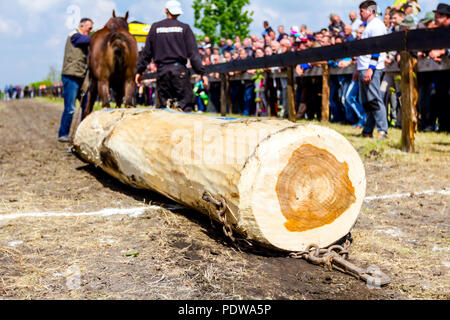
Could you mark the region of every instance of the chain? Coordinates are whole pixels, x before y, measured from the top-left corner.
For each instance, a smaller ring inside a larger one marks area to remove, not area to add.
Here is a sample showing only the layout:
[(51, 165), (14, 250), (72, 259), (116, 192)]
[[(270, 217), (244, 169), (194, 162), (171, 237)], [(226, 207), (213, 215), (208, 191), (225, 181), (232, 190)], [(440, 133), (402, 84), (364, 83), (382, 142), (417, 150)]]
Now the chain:
[[(344, 239), (344, 243), (331, 245), (327, 248), (321, 248), (316, 244), (311, 244), (307, 246), (306, 250), (299, 252), (293, 252), (289, 254), (289, 257), (297, 259), (304, 259), (307, 261), (317, 265), (323, 265), (332, 270), (333, 268), (347, 274), (354, 276), (359, 279), (364, 280), (368, 284), (379, 286), (390, 284), (390, 278), (379, 270), (365, 270), (348, 261), (349, 251), (352, 241), (350, 232)], [(230, 239), (233, 245), (237, 246), (237, 240), (233, 234), (233, 230), (227, 219), (226, 213), (228, 208), (226, 202), (223, 198), (219, 197), (216, 199), (209, 193), (205, 191), (202, 197), (203, 200), (215, 206), (216, 208), (216, 214), (223, 227), (223, 231), (226, 237)]]
[(385, 274), (379, 270), (365, 270), (352, 263), (347, 260), (349, 255), (348, 250), (352, 242), (350, 234), (347, 234), (345, 242), (341, 245), (333, 245), (327, 248), (322, 249), (316, 244), (310, 244), (305, 251), (291, 253), (289, 256), (296, 259), (304, 259), (307, 261), (317, 265), (323, 265), (327, 267), (331, 270), (334, 268), (344, 273), (352, 275), (359, 279), (366, 281), (367, 284), (381, 286), (386, 285), (390, 283), (390, 278)]
[(228, 223), (226, 214), (227, 210), (227, 206), (226, 201), (222, 198), (221, 197), (217, 200), (212, 197), (211, 194), (205, 191), (202, 197), (203, 200), (212, 204), (216, 206), (216, 212), (217, 216), (223, 227), (223, 231), (225, 235), (226, 236), (233, 242), (231, 243), (235, 243), (236, 240), (233, 234), (233, 230), (230, 224)]
[(336, 256), (341, 256), (345, 259), (349, 258), (348, 257), (348, 249), (350, 245), (350, 241), (348, 240), (342, 245), (335, 245), (328, 247), (330, 248), (322, 249), (316, 244), (311, 244), (307, 247), (305, 251), (299, 252), (294, 252), (290, 254), (290, 258), (304, 259), (318, 265), (323, 264), (329, 267), (331, 267), (332, 258)]

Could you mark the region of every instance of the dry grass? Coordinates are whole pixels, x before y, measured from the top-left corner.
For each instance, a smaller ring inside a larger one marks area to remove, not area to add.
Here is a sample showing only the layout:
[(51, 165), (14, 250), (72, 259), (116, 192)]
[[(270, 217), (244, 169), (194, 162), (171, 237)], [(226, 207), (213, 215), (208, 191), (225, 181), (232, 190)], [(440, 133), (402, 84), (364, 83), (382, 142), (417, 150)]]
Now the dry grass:
[[(5, 243), (19, 238), (24, 243), (16, 248), (2, 248), (0, 259), (6, 254), (10, 257), (20, 257), (22, 263), (14, 268), (13, 275), (2, 279), (3, 285), (0, 289), (4, 291), (5, 296), (27, 299), (34, 297), (49, 299), (118, 299), (122, 298), (169, 299), (185, 299), (205, 297), (221, 299), (223, 290), (219, 282), (224, 280), (223, 270), (218, 270), (217, 263), (193, 264), (191, 258), (196, 261), (209, 260), (211, 255), (208, 245), (201, 247), (201, 243), (208, 240), (207, 235), (199, 233), (192, 237), (184, 238), (179, 230), (197, 226), (191, 222), (186, 225), (186, 218), (161, 209), (151, 209), (143, 217), (136, 219), (113, 217), (107, 219), (94, 217), (86, 218), (52, 219), (52, 223), (44, 227), (49, 220), (37, 219), (17, 222), (1, 227), (0, 243)], [(81, 273), (81, 287), (69, 291), (65, 283), (69, 276), (65, 272), (72, 266), (77, 266)], [(232, 270), (229, 275), (235, 281), (242, 281), (244, 274), (234, 271), (233, 264), (239, 259), (235, 257), (226, 263), (228, 269)], [(202, 286), (208, 287), (208, 293), (202, 293)], [(175, 233), (175, 238), (168, 237)], [(196, 254), (191, 253), (194, 247)]]
[(429, 133), (418, 132), (415, 136), (415, 145), (416, 149), (414, 153), (406, 153), (401, 151), (401, 130), (396, 128), (391, 128), (389, 134), (391, 138), (388, 140), (380, 140), (363, 138), (357, 137), (362, 131), (349, 126), (330, 124), (330, 127), (344, 135), (352, 144), (362, 157), (372, 159), (390, 161), (410, 162), (433, 161), (442, 161), (450, 159), (450, 134), (433, 132)]
[[(409, 299), (450, 299), (450, 282), (448, 276), (448, 271), (450, 258), (449, 249), (448, 224), (446, 227), (445, 222), (450, 212), (446, 210), (439, 210), (438, 206), (425, 205), (422, 210), (417, 210), (417, 199), (402, 200), (401, 207), (383, 200), (379, 207), (371, 210), (365, 208), (355, 228), (353, 235), (355, 240), (352, 249), (352, 258), (367, 265), (374, 264), (390, 275), (392, 282), (385, 290), (393, 293), (397, 291), (403, 293)], [(449, 199), (445, 196), (436, 197), (441, 205)]]

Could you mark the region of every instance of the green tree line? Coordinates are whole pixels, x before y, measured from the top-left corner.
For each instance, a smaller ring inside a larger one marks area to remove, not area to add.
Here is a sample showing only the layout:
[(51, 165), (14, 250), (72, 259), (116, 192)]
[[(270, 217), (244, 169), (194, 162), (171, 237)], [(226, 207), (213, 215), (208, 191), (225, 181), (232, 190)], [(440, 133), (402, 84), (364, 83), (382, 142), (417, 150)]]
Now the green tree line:
[(209, 36), (212, 43), (218, 43), (221, 38), (234, 38), (236, 35), (242, 38), (250, 35), (250, 25), (253, 21), (253, 11), (247, 11), (244, 7), (250, 4), (250, 0), (194, 0), (193, 5), (195, 22), (194, 26), (202, 31), (205, 36)]

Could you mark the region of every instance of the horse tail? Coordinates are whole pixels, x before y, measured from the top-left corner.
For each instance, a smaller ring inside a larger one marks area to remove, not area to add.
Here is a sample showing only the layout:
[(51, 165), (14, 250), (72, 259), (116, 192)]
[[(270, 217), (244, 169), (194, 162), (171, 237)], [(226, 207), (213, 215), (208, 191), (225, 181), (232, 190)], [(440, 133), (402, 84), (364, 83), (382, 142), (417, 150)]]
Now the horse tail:
[(128, 40), (126, 36), (120, 32), (114, 31), (109, 34), (108, 35), (105, 40), (105, 44), (106, 46), (110, 46), (113, 50), (114, 54), (114, 58), (116, 66), (124, 66), (125, 64), (125, 51), (128, 46)]

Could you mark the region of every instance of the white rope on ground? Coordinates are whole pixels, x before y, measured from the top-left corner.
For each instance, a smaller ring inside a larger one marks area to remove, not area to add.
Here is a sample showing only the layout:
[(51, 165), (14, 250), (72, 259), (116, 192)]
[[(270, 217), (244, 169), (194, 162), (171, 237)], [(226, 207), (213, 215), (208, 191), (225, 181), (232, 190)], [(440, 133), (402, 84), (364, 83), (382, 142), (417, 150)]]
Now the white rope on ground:
[(366, 202), (370, 202), (371, 201), (388, 199), (403, 198), (416, 196), (425, 195), (433, 195), (435, 194), (450, 195), (450, 188), (446, 188), (446, 189), (438, 191), (434, 190), (430, 190), (419, 192), (414, 192), (399, 194), (376, 196), (367, 197), (363, 200)]
[(30, 213), (8, 214), (0, 213), (0, 221), (4, 220), (8, 220), (24, 218), (34, 218), (57, 217), (85, 217), (94, 216), (105, 217), (119, 215), (127, 216), (136, 217), (143, 215), (146, 210), (157, 209), (162, 208), (158, 206), (149, 206), (147, 207), (142, 207), (122, 209), (118, 209), (110, 208), (95, 212), (69, 213), (71, 212), (42, 212)]
[[(120, 209), (110, 208), (95, 212), (69, 213), (71, 212), (42, 212), (30, 213), (8, 214), (0, 212), (0, 221), (13, 220), (23, 218), (35, 218), (58, 217), (89, 217), (94, 216), (105, 217), (119, 215), (123, 216), (138, 217), (144, 214), (146, 210), (157, 209), (162, 209), (158, 206), (149, 206), (145, 207), (140, 207), (124, 209)], [(411, 197), (412, 196), (429, 195), (439, 194), (446, 195), (450, 195), (450, 188), (438, 191), (434, 190), (429, 190), (420, 192), (375, 196), (371, 196), (364, 199), (365, 202), (380, 200)], [(175, 206), (174, 209), (181, 208)]]

